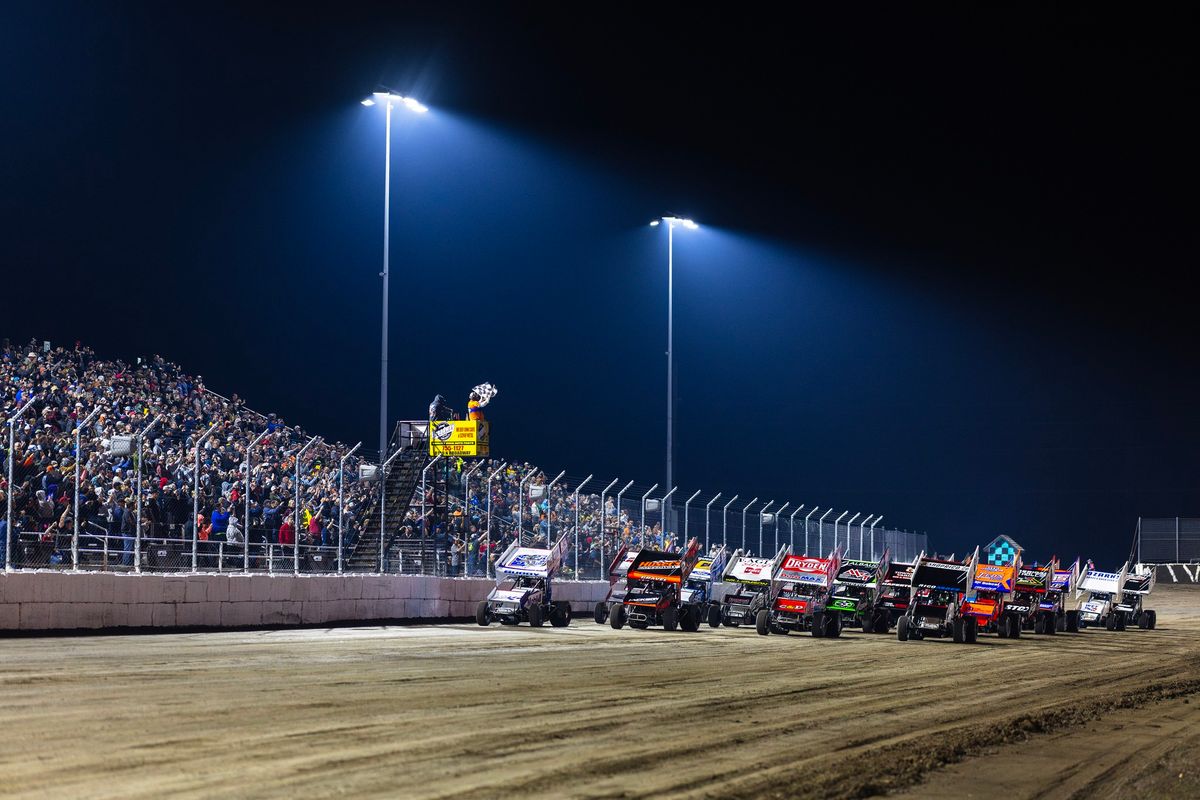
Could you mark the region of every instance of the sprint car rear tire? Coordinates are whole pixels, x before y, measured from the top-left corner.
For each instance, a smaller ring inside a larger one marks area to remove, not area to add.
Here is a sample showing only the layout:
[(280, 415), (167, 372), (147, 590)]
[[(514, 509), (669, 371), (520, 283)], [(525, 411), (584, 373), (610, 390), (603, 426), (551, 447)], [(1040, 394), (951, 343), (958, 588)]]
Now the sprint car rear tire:
[(1001, 618), (996, 624), (996, 632), (999, 638), (1009, 638), (1009, 629), (1005, 618)]
[(824, 638), (826, 631), (826, 626), (824, 613), (819, 612), (812, 615), (811, 622), (811, 635), (816, 638)]
[(701, 608), (698, 606), (692, 606), (684, 609), (680, 617), (679, 624), (681, 629), (686, 632), (695, 632), (699, 630), (701, 619)]
[(757, 634), (765, 636), (770, 633), (770, 616), (768, 610), (764, 609), (758, 612), (755, 619)]
[(973, 644), (977, 642), (978, 630), (978, 619), (971, 617), (965, 621), (964, 634), (964, 639), (965, 643)]
[(1152, 630), (1156, 629), (1156, 611), (1152, 610), (1143, 611), (1143, 615), (1147, 617), (1147, 629)]
[(667, 607), (662, 613), (662, 624), (665, 631), (674, 631), (678, 627), (679, 617), (679, 609), (672, 607)]
[(720, 606), (716, 605), (710, 605), (708, 609), (707, 620), (710, 627), (715, 628), (719, 627), (722, 623), (722, 610)]
[(487, 600), (483, 600), (478, 603), (475, 616), (477, 625), (486, 627), (491, 623)]
[(1127, 624), (1125, 612), (1117, 612), (1116, 617), (1116, 631), (1122, 631), (1126, 630)]
[(609, 614), (608, 603), (601, 601), (603, 602), (597, 602), (594, 611), (594, 621), (598, 624), (603, 624), (607, 621)]
[(1105, 619), (1105, 628), (1109, 631), (1116, 631), (1116, 612), (1110, 612)]
[(1040, 635), (1045, 633), (1045, 621), (1040, 615), (1034, 618), (1033, 629), (1036, 634)]
[(1064, 630), (1069, 633), (1077, 633), (1081, 627), (1081, 623), (1077, 611), (1067, 611), (1065, 617)]
[(842, 629), (842, 616), (838, 611), (831, 614), (826, 614), (826, 625), (825, 636), (828, 638), (835, 638), (839, 637)]
[(539, 604), (532, 604), (527, 607), (527, 616), (531, 627), (541, 627), (544, 621), (543, 612), (543, 607)]
[(965, 643), (964, 627), (965, 623), (963, 618), (956, 618), (952, 623), (952, 640), (956, 643)]
[(555, 602), (552, 607), (550, 618), (551, 625), (554, 627), (568, 627), (571, 621), (571, 611), (570, 604), (566, 602)]
[(623, 605), (619, 604), (615, 604), (611, 609), (609, 613), (609, 623), (612, 628), (618, 630), (622, 628), (625, 621), (625, 613)]
[(1043, 623), (1043, 633), (1046, 635), (1056, 635), (1058, 628), (1058, 621), (1057, 616), (1047, 616)]
[(909, 640), (909, 621), (906, 615), (899, 618), (897, 625), (897, 639), (902, 642)]
[(890, 628), (888, 616), (886, 612), (883, 612), (878, 615), (875, 621), (875, 632), (881, 634), (887, 634)]
[(1006, 616), (1009, 627), (1009, 638), (1016, 639), (1021, 637), (1021, 629), (1020, 620), (1011, 614)]

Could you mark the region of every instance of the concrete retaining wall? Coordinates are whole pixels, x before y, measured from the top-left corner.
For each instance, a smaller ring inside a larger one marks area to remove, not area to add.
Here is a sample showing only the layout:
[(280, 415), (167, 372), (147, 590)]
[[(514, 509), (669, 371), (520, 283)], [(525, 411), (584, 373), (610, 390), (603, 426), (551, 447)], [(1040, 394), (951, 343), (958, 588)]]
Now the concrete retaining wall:
[[(412, 621), (473, 618), (476, 604), (495, 586), (492, 580), (411, 576), (361, 575), (329, 576), (192, 575), (176, 576), (83, 573), (32, 572), (0, 574), (0, 630), (46, 630), (136, 627), (201, 627), (270, 626), (365, 621)], [(576, 615), (589, 613), (595, 602), (607, 594), (607, 582), (562, 582), (555, 583), (555, 599), (570, 600)]]

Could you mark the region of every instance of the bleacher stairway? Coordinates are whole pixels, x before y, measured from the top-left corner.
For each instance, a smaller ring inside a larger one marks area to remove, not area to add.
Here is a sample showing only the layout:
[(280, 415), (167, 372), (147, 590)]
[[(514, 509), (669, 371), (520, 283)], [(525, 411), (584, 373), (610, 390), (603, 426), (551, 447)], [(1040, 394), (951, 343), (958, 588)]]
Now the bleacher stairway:
[[(423, 438), (411, 443), (393, 462), (384, 480), (383, 494), (386, 513), (384, 519), (387, 529), (385, 540), (388, 544), (386, 556), (386, 572), (398, 572), (396, 556), (398, 545), (395, 535), (413, 501), (414, 495), (420, 482), (422, 470), (428, 462)], [(379, 572), (380, 532), (380, 508), (377, 503), (366, 518), (364, 529), (347, 563), (347, 570), (357, 572)]]

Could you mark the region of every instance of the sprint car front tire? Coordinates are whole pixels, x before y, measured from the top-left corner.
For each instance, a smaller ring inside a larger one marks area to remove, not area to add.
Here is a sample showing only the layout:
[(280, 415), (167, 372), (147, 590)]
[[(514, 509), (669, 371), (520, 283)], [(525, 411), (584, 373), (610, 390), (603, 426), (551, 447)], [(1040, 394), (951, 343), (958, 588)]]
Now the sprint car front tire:
[(540, 604), (528, 605), (527, 612), (529, 623), (531, 627), (541, 627), (544, 621), (543, 614), (543, 610)]
[(1156, 611), (1152, 610), (1143, 611), (1143, 615), (1147, 617), (1147, 629), (1152, 630), (1156, 629)]
[(598, 624), (604, 624), (607, 620), (609, 615), (609, 611), (607, 603), (602, 601), (597, 603), (594, 609), (594, 621)]
[(897, 639), (902, 642), (909, 640), (909, 620), (907, 616), (901, 616), (897, 623)]
[(680, 626), (684, 632), (695, 632), (699, 630), (701, 621), (702, 609), (698, 606), (692, 606), (684, 609), (679, 621)]
[(764, 609), (757, 612), (755, 622), (757, 634), (765, 636), (770, 634), (770, 616), (768, 610)]
[(625, 613), (623, 605), (617, 604), (611, 608), (609, 615), (609, 622), (612, 629), (619, 630), (622, 628), (625, 621)]
[(811, 635), (816, 638), (823, 638), (826, 634), (826, 623), (824, 613), (819, 612), (812, 615), (811, 622)]
[(484, 627), (488, 626), (491, 622), (487, 600), (483, 600), (478, 603), (475, 616), (477, 624)]
[(570, 604), (566, 602), (555, 602), (552, 607), (550, 618), (551, 625), (554, 627), (565, 627), (569, 626), (572, 617)]
[(717, 605), (711, 605), (708, 610), (707, 621), (710, 627), (715, 628), (719, 627), (721, 625), (723, 616), (721, 607)]
[(679, 610), (673, 607), (669, 607), (662, 612), (662, 624), (665, 631), (674, 631), (678, 627), (679, 617)]

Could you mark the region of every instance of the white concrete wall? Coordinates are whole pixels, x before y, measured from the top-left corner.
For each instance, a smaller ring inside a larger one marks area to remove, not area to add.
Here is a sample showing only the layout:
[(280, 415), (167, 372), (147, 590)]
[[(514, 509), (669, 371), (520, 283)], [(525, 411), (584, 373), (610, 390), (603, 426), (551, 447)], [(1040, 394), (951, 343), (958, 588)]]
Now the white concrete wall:
[[(270, 626), (382, 620), (413, 621), (473, 618), (476, 605), (494, 587), (494, 581), (479, 579), (455, 579), (417, 576), (358, 575), (332, 576), (189, 575), (181, 576), (43, 572), (0, 574), (0, 630), (44, 630), (134, 627), (197, 627)], [(570, 600), (576, 615), (589, 614), (595, 602), (607, 594), (607, 582), (562, 582), (555, 583), (555, 599)]]

